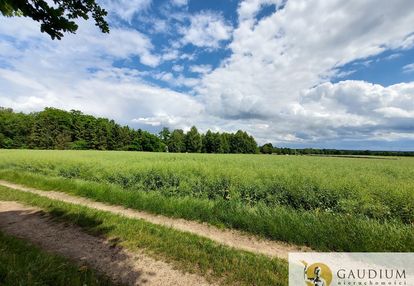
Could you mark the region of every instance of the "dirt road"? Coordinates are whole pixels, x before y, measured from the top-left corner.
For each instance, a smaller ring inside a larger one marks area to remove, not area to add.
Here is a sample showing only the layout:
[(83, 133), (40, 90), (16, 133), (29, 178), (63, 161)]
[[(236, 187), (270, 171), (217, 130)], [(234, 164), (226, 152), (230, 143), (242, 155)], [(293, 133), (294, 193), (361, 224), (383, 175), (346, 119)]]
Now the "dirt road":
[(175, 269), (170, 265), (164, 262), (155, 260), (142, 253), (132, 253), (120, 247), (116, 246), (102, 238), (95, 237), (85, 233), (79, 228), (75, 226), (56, 222), (38, 209), (33, 207), (28, 207), (16, 202), (6, 202), (0, 201), (0, 229), (6, 233), (26, 240), (48, 251), (59, 254), (71, 259), (81, 265), (86, 265), (105, 274), (115, 282), (127, 285), (144, 285), (153, 286), (157, 285), (161, 286), (166, 285), (211, 285), (202, 277), (193, 274), (183, 273)]
[(16, 190), (32, 193), (44, 197), (65, 202), (84, 206), (125, 216), (131, 218), (143, 219), (154, 224), (167, 226), (181, 231), (185, 231), (205, 237), (224, 245), (252, 252), (280, 258), (287, 259), (289, 252), (296, 252), (309, 251), (310, 249), (280, 242), (262, 239), (256, 236), (250, 235), (234, 230), (222, 229), (203, 223), (181, 219), (171, 218), (126, 208), (121, 206), (110, 205), (98, 202), (86, 198), (65, 194), (67, 193), (52, 191), (44, 191), (27, 187), (9, 182), (0, 180), (0, 185)]

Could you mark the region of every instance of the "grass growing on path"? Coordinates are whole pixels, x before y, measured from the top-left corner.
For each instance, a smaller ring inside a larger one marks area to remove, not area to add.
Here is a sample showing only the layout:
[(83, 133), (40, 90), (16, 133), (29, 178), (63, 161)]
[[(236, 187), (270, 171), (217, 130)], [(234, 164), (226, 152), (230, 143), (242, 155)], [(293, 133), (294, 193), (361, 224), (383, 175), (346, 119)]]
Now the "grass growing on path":
[(0, 231), (0, 285), (8, 285), (12, 286), (19, 285), (49, 285), (64, 286), (68, 285), (75, 286), (82, 286), (86, 285), (91, 286), (112, 285), (108, 279), (98, 275), (90, 269), (86, 268), (81, 269), (65, 258), (45, 252), (34, 246), (22, 240), (4, 234)]
[(273, 259), (260, 255), (255, 255), (247, 252), (239, 251), (219, 245), (207, 239), (190, 234), (177, 231), (166, 227), (154, 225), (141, 220), (130, 219), (109, 213), (95, 210), (71, 204), (55, 201), (32, 194), (20, 192), (0, 187), (0, 200), (18, 201), (42, 208), (53, 216), (61, 220), (74, 223), (95, 234), (101, 234), (113, 239), (119, 239), (121, 244), (129, 249), (145, 249), (147, 253), (173, 264), (186, 271), (198, 273), (208, 278), (218, 281), (223, 284), (250, 285), (287, 285), (287, 262), (279, 259)]
[(375, 220), (333, 213), (304, 211), (293, 210), (282, 206), (271, 208), (261, 205), (250, 207), (231, 201), (216, 201), (188, 198), (165, 197), (155, 192), (127, 191), (117, 186), (56, 177), (49, 177), (14, 171), (0, 171), (0, 177), (11, 181), (46, 190), (58, 190), (104, 202), (164, 215), (208, 222), (215, 225), (219, 225), (244, 230), (276, 240), (280, 240), (308, 246), (320, 250), (349, 251), (414, 251), (414, 227), (398, 222), (379, 222)]

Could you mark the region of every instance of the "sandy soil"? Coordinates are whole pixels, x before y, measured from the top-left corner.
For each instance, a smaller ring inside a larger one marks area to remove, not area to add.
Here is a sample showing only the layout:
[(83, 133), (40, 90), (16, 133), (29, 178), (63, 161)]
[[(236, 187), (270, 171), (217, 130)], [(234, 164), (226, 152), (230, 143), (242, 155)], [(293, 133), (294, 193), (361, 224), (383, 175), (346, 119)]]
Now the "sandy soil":
[(185, 274), (172, 268), (172, 266), (161, 261), (157, 261), (149, 257), (142, 253), (131, 253), (121, 248), (102, 238), (95, 237), (85, 233), (78, 227), (53, 221), (50, 217), (36, 208), (28, 207), (16, 202), (6, 202), (0, 201), (0, 229), (4, 232), (13, 236), (19, 237), (31, 242), (50, 252), (57, 253), (69, 258), (81, 265), (85, 265), (104, 273), (116, 282), (129, 285), (209, 285), (204, 278), (193, 274)]
[(246, 234), (235, 230), (222, 229), (203, 223), (181, 219), (177, 219), (130, 209), (120, 206), (110, 205), (90, 200), (85, 198), (69, 195), (61, 192), (49, 191), (44, 191), (30, 188), (20, 185), (0, 180), (0, 185), (16, 190), (33, 193), (48, 198), (74, 204), (85, 206), (96, 209), (110, 212), (132, 218), (142, 219), (155, 224), (171, 227), (178, 230), (192, 233), (201, 236), (206, 237), (221, 244), (252, 252), (280, 258), (287, 259), (289, 252), (297, 252), (310, 251), (309, 248), (297, 246), (275, 241), (267, 240), (251, 235)]

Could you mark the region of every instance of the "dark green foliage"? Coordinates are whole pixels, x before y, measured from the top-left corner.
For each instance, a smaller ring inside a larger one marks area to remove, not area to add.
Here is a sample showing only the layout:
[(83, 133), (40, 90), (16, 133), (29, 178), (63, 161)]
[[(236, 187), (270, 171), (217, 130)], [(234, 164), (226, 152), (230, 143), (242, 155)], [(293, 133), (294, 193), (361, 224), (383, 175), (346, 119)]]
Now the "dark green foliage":
[(51, 108), (47, 108), (42, 112), (27, 114), (19, 113), (15, 113), (10, 109), (0, 108), (0, 148), (21, 148), (44, 149), (68, 149), (83, 150), (87, 149), (106, 150), (165, 151), (165, 146), (158, 137), (145, 131), (140, 130), (136, 131), (127, 127), (122, 127), (111, 120), (85, 115), (78, 111), (67, 112), (62, 110)]
[(165, 144), (156, 136), (140, 129), (138, 131), (138, 136), (137, 138), (139, 142), (141, 142), (143, 152), (144, 151), (157, 152), (161, 152), (165, 150)]
[(21, 240), (6, 235), (0, 232), (0, 285), (8, 285), (12, 286), (17, 285), (59, 285), (63, 286), (70, 285), (76, 286), (91, 285), (112, 285), (109, 279), (104, 278), (97, 275), (92, 271), (87, 268), (81, 269), (62, 257), (47, 253), (42, 251), (36, 247)]
[(161, 152), (182, 152), (197, 153), (201, 152), (214, 153), (256, 153), (257, 145), (253, 137), (244, 132), (239, 131), (235, 134), (207, 132), (205, 136), (200, 134), (194, 125), (187, 133), (180, 129), (176, 129), (171, 132), (165, 127), (157, 136), (141, 129), (135, 130), (127, 126), (120, 126), (112, 120), (85, 115), (78, 111), (73, 110), (69, 112), (53, 108), (45, 108), (44, 111), (28, 114), (13, 112), (13, 109), (0, 108), (0, 148), (11, 149), (21, 149), (25, 148), (38, 149), (56, 149), (63, 150), (67, 149), (82, 150), (92, 149), (97, 150), (115, 150)]
[(202, 152), (207, 153), (231, 153), (252, 154), (257, 153), (257, 144), (254, 138), (243, 131), (239, 130), (235, 134), (231, 133), (213, 133), (209, 129), (202, 138)]
[(246, 133), (240, 130), (238, 130), (235, 134), (230, 137), (230, 152), (233, 153), (256, 153), (257, 151), (257, 144), (254, 138)]
[(198, 153), (201, 151), (202, 143), (201, 137), (196, 127), (194, 125), (186, 135), (185, 137), (185, 141), (186, 151), (192, 153)]
[(264, 154), (272, 154), (273, 152), (273, 145), (271, 143), (268, 143), (264, 144), (264, 145), (260, 147), (260, 152)]
[(185, 140), (184, 142), (185, 136), (183, 130), (179, 129), (177, 129), (172, 132), (170, 137), (167, 142), (169, 152), (177, 152), (175, 153), (185, 152)]
[[(355, 158), (356, 156), (360, 156), (364, 157), (369, 156), (414, 156), (414, 151), (388, 151), (382, 150), (378, 151), (372, 150), (351, 150), (329, 149), (323, 149), (307, 148), (301, 149), (283, 148), (273, 147), (272, 153), (279, 155), (313, 155), (339, 157), (346, 157)], [(267, 144), (260, 147), (261, 150)], [(377, 157), (372, 159), (378, 159)]]
[(36, 147), (40, 149), (48, 149), (52, 148), (57, 149), (68, 149), (69, 145), (72, 140), (71, 131), (72, 119), (67, 112), (61, 110), (49, 108), (42, 112), (38, 113), (34, 115), (34, 122), (31, 134), (29, 138), (29, 147)]
[(221, 136), (221, 152), (224, 153), (230, 153), (230, 139), (232, 135), (228, 133), (223, 133)]
[(54, 0), (52, 6), (50, 1), (40, 0), (0, 0), (0, 12), (5, 16), (20, 16), (29, 17), (36, 21), (41, 23), (41, 32), (44, 32), (50, 35), (52, 39), (61, 39), (64, 32), (76, 33), (78, 26), (74, 20), (80, 18), (87, 20), (91, 16), (95, 21), (95, 25), (98, 26), (103, 33), (109, 33), (109, 27), (104, 18), (108, 13), (103, 9), (93, 0)]
[(22, 113), (14, 113), (12, 109), (6, 109), (0, 107), (0, 148), (27, 148), (29, 141), (29, 136), (31, 132), (33, 121), (33, 117), (29, 116)]
[(218, 133), (214, 133), (209, 130), (208, 130), (203, 138), (203, 152), (208, 153), (223, 153), (223, 149), (224, 149), (222, 145), (221, 135)]
[(169, 129), (165, 127), (159, 132), (159, 137), (165, 145), (166, 144), (167, 144), (171, 136), (171, 133)]

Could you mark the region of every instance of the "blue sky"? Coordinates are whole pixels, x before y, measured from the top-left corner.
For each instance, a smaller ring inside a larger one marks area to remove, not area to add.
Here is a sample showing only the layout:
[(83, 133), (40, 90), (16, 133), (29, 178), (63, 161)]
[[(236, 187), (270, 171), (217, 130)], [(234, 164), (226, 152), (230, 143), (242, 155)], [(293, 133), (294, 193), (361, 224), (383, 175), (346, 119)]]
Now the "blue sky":
[(405, 49), (401, 50), (395, 49), (397, 50), (389, 50), (382, 53), (365, 59), (355, 61), (341, 67), (341, 71), (348, 72), (352, 72), (352, 73), (341, 78), (337, 78), (336, 81), (347, 80), (361, 80), (387, 86), (403, 82), (410, 82), (414, 80), (414, 73), (403, 68), (414, 62), (414, 49)]
[(76, 35), (68, 34), (60, 41), (53, 41), (46, 35), (39, 32), (39, 25), (30, 19), (0, 17), (0, 105), (26, 112), (37, 111), (49, 106), (66, 109), (77, 109), (87, 113), (111, 118), (121, 123), (155, 132), (164, 126), (188, 130), (194, 124), (201, 130), (228, 131), (245, 130), (255, 136), (260, 143), (271, 142), (279, 146), (332, 148), (414, 150), (414, 24), (414, 2), (407, 0), (328, 1), (314, 0), (99, 0), (109, 13), (108, 19), (111, 29), (110, 35), (100, 33), (91, 21), (79, 21), (79, 29)]

